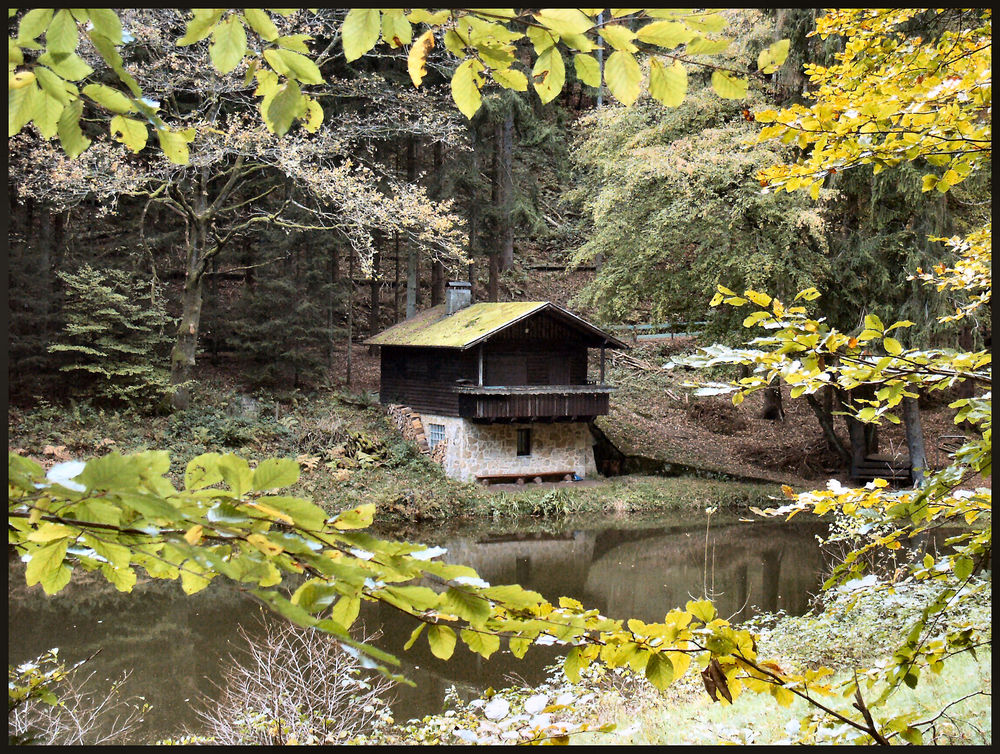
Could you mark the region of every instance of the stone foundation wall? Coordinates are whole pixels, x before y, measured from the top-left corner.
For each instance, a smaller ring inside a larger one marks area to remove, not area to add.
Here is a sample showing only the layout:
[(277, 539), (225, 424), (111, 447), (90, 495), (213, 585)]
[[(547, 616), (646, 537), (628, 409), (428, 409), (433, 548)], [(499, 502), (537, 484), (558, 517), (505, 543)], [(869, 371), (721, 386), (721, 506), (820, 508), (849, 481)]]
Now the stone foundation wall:
[[(447, 476), (463, 481), (475, 481), (477, 475), (500, 474), (526, 474), (565, 470), (572, 471), (583, 479), (597, 474), (593, 450), (593, 438), (586, 422), (560, 423), (475, 424), (460, 418), (428, 414), (420, 414), (423, 427), (429, 434), (428, 424), (444, 425), (445, 439), (435, 447), (432, 458), (441, 462)], [(517, 430), (521, 428), (531, 429), (531, 455), (517, 456)]]

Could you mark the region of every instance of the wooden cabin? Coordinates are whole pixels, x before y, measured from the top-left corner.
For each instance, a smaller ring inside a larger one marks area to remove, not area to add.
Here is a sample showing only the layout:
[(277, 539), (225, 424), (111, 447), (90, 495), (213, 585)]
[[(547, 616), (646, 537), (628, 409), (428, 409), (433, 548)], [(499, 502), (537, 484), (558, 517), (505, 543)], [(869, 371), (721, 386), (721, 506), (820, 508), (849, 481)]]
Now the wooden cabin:
[[(447, 475), (464, 480), (497, 481), (580, 478), (596, 474), (589, 422), (608, 411), (611, 387), (604, 383), (605, 351), (609, 348), (627, 348), (626, 344), (556, 304), (548, 302), (472, 303), (469, 283), (449, 283), (445, 305), (435, 306), (368, 339), (366, 344), (380, 346), (381, 366), (380, 402), (385, 405), (407, 407), (407, 416), (417, 416), (430, 452), (444, 464)], [(588, 383), (589, 350), (596, 351), (598, 380)]]

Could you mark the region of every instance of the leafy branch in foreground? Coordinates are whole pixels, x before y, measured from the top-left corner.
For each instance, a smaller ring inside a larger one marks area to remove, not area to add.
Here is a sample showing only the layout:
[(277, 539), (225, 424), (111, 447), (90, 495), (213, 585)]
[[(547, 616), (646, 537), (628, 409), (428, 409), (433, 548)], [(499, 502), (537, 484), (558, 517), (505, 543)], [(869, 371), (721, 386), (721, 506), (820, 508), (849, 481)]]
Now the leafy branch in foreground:
[[(430, 50), (440, 45), (459, 62), (451, 77), (451, 92), (457, 107), (470, 119), (479, 108), (487, 78), (503, 88), (526, 92), (529, 80), (544, 103), (553, 100), (562, 90), (567, 77), (562, 48), (572, 56), (576, 77), (589, 86), (600, 87), (603, 81), (618, 100), (629, 106), (639, 97), (645, 79), (636, 53), (652, 53), (647, 87), (651, 96), (669, 107), (682, 102), (688, 90), (686, 64), (712, 69), (712, 86), (721, 97), (743, 99), (752, 76), (763, 79), (786, 60), (789, 40), (778, 41), (760, 53), (757, 71), (734, 70), (701, 59), (725, 51), (731, 39), (711, 36), (725, 29), (726, 19), (716, 12), (669, 9), (613, 9), (603, 22), (600, 9), (442, 9), (350, 9), (338, 32), (348, 62), (369, 53), (380, 41), (394, 49), (408, 48), (406, 67), (415, 86), (421, 86)], [(58, 138), (65, 153), (74, 159), (93, 143), (80, 125), (85, 116), (108, 117), (110, 137), (136, 154), (147, 145), (151, 126), (163, 152), (173, 163), (185, 164), (198, 129), (171, 127), (160, 112), (160, 103), (147, 97), (124, 61), (120, 49), (135, 40), (112, 9), (29, 9), (16, 21), (16, 33), (9, 37), (9, 137), (33, 122), (44, 139)], [(299, 33), (301, 9), (225, 9), (195, 8), (176, 46), (190, 46), (210, 40), (207, 50), (211, 65), (220, 75), (243, 73), (244, 88), (259, 100), (258, 110), (269, 131), (282, 136), (298, 123), (311, 134), (319, 130), (325, 114), (318, 98), (322, 95), (324, 54), (310, 53), (311, 35)], [(513, 42), (529, 40), (534, 62), (529, 71)], [(590, 52), (611, 48), (603, 67)], [(18, 9), (8, 9), (8, 25), (14, 27)], [(96, 72), (91, 63), (106, 68)]]
[[(298, 480), (298, 465), (289, 459), (268, 459), (253, 469), (237, 455), (203, 454), (188, 463), (183, 489), (177, 490), (164, 476), (170, 464), (167, 452), (151, 451), (125, 456), (114, 453), (85, 462), (66, 462), (46, 472), (32, 460), (9, 453), (9, 541), (26, 562), (26, 582), (53, 594), (67, 585), (74, 569), (98, 571), (121, 591), (131, 591), (140, 568), (153, 578), (179, 579), (185, 593), (197, 592), (221, 575), (294, 624), (316, 628), (336, 638), (362, 664), (401, 682), (409, 682), (389, 669), (399, 659), (349, 635), (363, 601), (380, 601), (410, 616), (416, 624), (404, 648), (408, 649), (425, 634), (433, 655), (450, 659), (459, 640), (487, 659), (505, 642), (514, 655), (522, 658), (532, 644), (559, 644), (569, 648), (563, 667), (570, 680), (578, 682), (581, 670), (598, 661), (611, 668), (628, 665), (662, 690), (694, 666), (713, 697), (730, 702), (744, 690), (768, 694), (784, 706), (796, 695), (813, 700), (833, 692), (825, 668), (792, 675), (759, 656), (755, 636), (719, 617), (709, 601), (693, 601), (666, 614), (662, 623), (611, 619), (567, 596), (549, 604), (539, 594), (516, 585), (489, 585), (467, 566), (439, 562), (444, 549), (377, 538), (363, 530), (373, 521), (374, 505), (363, 505), (332, 517), (307, 499), (276, 494)], [(875, 739), (879, 731), (864, 720), (822, 704), (841, 723)]]

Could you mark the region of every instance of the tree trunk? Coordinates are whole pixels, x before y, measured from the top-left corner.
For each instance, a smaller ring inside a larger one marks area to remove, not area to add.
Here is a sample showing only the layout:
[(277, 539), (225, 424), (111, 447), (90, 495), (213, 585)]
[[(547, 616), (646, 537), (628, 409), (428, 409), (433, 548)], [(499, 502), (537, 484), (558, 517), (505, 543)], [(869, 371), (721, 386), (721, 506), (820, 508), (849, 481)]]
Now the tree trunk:
[(918, 399), (914, 398), (904, 397), (902, 401), (904, 427), (907, 445), (909, 452), (914, 487), (923, 487), (926, 481), (927, 465)]
[(208, 235), (208, 221), (204, 214), (205, 200), (204, 193), (199, 193), (197, 210), (201, 210), (201, 218), (194, 223), (193, 237), (188, 248), (184, 288), (182, 296), (182, 311), (175, 343), (171, 353), (171, 365), (170, 382), (174, 389), (171, 403), (174, 409), (182, 410), (189, 407), (191, 398), (190, 386), (186, 384), (190, 379), (195, 364), (202, 307), (203, 292), (202, 288), (207, 259)]
[[(438, 258), (433, 258), (431, 262), (431, 307), (444, 303), (446, 286), (446, 271), (443, 263)], [(443, 150), (441, 142), (435, 142), (433, 149), (433, 160), (435, 180), (434, 197), (438, 201), (442, 200), (443, 192), (441, 184), (443, 173)]]
[(349, 252), (349, 272), (347, 280), (347, 326), (346, 349), (346, 386), (350, 387), (352, 380), (352, 349), (353, 327), (353, 308), (354, 270), (354, 253), (351, 249)]
[(840, 404), (841, 410), (845, 412), (844, 417), (850, 443), (852, 469), (864, 461), (866, 454), (865, 425), (850, 414), (850, 409), (847, 405), (847, 398), (843, 391), (837, 389), (837, 397)]
[[(381, 252), (377, 250), (373, 255), (370, 285), (369, 330), (370, 335), (374, 335), (378, 333), (379, 329), (380, 307), (380, 296), (378, 276), (379, 267), (381, 260)], [(376, 236), (376, 242), (377, 246), (380, 239)]]
[(769, 386), (764, 391), (764, 405), (759, 417), (760, 418), (772, 421), (779, 421), (783, 419), (784, 415), (780, 386)]
[[(418, 249), (414, 240), (408, 243), (407, 270), (406, 319), (414, 317), (419, 301), (419, 266)], [(416, 179), (416, 139), (412, 136), (407, 142), (407, 178), (412, 184)]]
[(829, 448), (837, 453), (844, 465), (849, 467), (852, 459), (851, 452), (846, 448), (837, 435), (835, 430), (831, 408), (827, 401), (828, 397), (832, 395), (832, 390), (829, 386), (823, 389), (827, 391), (823, 404), (812, 394), (805, 395), (807, 401), (817, 418)]
[(498, 182), (499, 194), (498, 201), (500, 213), (500, 271), (510, 269), (513, 265), (514, 256), (513, 239), (513, 223), (510, 216), (513, 197), (513, 165), (512, 161), (513, 139), (513, 113), (509, 110), (500, 129), (499, 169)]
[[(498, 302), (499, 284), (499, 275), (501, 268), (501, 250), (500, 246), (501, 240), (498, 226), (499, 222), (490, 222), (489, 230), (494, 237), (488, 247), (489, 251), (488, 269), (487, 300), (491, 302)], [(490, 173), (491, 179), (491, 205), (494, 211), (494, 216), (498, 217), (501, 213), (500, 206), (500, 143), (502, 135), (502, 129), (497, 125), (494, 134), (494, 139)]]

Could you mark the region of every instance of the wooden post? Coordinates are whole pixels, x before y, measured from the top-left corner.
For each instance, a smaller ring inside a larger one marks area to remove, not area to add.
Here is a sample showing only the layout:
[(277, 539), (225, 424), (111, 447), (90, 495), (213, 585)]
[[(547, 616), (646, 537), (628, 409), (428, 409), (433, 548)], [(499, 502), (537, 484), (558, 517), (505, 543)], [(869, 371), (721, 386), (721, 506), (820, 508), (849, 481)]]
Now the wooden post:
[(603, 343), (600, 350), (600, 369), (599, 384), (603, 385), (605, 382), (605, 346)]
[(483, 350), (483, 346), (481, 343), (478, 349), (478, 385), (483, 387), (484, 381), (484, 373)]

